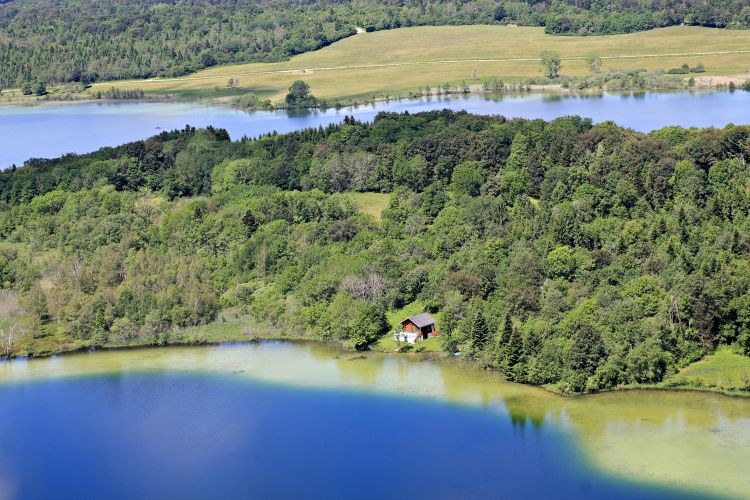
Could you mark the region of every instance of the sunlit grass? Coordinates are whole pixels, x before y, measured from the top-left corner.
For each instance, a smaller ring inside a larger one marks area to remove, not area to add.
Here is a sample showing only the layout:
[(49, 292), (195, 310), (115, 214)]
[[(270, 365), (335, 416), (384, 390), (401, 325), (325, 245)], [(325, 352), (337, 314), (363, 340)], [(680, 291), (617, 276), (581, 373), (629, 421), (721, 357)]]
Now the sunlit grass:
[(381, 219), (382, 212), (388, 207), (391, 195), (387, 193), (355, 192), (346, 194), (354, 201), (361, 212), (371, 215), (377, 220)]
[(541, 27), (469, 26), (416, 27), (361, 34), (347, 38), (320, 50), (302, 54), (284, 62), (242, 64), (214, 67), (182, 78), (104, 82), (94, 85), (91, 91), (104, 90), (112, 86), (123, 88), (142, 88), (145, 92), (166, 93), (228, 93), (228, 79), (236, 79), (242, 89), (263, 89), (263, 96), (279, 102), (293, 80), (302, 79), (308, 82), (316, 96), (331, 100), (401, 95), (428, 86), (438, 86), (444, 83), (478, 83), (494, 77), (510, 82), (540, 76), (539, 53), (546, 49), (558, 51), (562, 57), (562, 73), (573, 77), (589, 74), (585, 57), (595, 53), (603, 58), (603, 69), (646, 69), (651, 71), (701, 63), (706, 67), (706, 75), (737, 75), (750, 73), (750, 31), (682, 26), (621, 35), (581, 37), (547, 35)]
[(688, 366), (670, 378), (665, 384), (670, 385), (682, 385), (690, 387), (703, 387), (727, 390), (750, 390), (750, 357), (733, 352), (730, 348), (722, 347), (712, 354)]

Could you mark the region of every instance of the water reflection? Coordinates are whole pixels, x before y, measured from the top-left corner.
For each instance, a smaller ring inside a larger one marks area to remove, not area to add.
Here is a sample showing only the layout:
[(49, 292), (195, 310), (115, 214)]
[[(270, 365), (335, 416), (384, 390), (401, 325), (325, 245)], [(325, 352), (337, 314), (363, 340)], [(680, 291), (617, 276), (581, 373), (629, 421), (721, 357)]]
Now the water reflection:
[(575, 98), (575, 96), (571, 96), (559, 94), (547, 94), (549, 95), (544, 95), (542, 99), (542, 102), (547, 103), (557, 103), (562, 101), (565, 99), (571, 99)]

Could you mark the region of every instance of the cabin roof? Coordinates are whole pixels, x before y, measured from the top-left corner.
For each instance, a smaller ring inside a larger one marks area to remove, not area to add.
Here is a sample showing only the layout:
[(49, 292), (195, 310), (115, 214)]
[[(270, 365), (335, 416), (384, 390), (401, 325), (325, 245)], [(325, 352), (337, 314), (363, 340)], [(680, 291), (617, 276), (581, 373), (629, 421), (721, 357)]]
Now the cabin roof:
[(435, 324), (435, 320), (430, 314), (426, 313), (422, 313), (405, 319), (401, 322), (402, 325), (407, 322), (411, 322), (417, 326), (418, 328), (422, 328), (430, 325)]

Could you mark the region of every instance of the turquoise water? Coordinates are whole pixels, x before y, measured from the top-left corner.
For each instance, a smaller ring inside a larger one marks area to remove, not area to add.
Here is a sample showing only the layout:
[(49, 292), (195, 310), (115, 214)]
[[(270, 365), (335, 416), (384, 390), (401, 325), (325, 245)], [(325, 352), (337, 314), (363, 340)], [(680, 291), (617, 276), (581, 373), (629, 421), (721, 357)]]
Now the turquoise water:
[(494, 375), (407, 356), (347, 353), (317, 345), (267, 342), (257, 344), (99, 352), (0, 363), (0, 498), (156, 498), (160, 499), (219, 498), (683, 498), (716, 494), (741, 497), (750, 490), (747, 475), (750, 402), (705, 394), (649, 392), (614, 393), (593, 398), (564, 399), (536, 388), (504, 382)]
[(49, 158), (68, 153), (83, 153), (152, 136), (163, 130), (182, 128), (187, 124), (197, 127), (213, 126), (226, 128), (233, 139), (256, 136), (273, 131), (284, 132), (339, 122), (348, 114), (362, 120), (372, 120), (379, 111), (414, 112), (447, 108), (482, 114), (500, 114), (510, 117), (541, 118), (547, 120), (566, 115), (579, 115), (592, 118), (596, 122), (612, 120), (621, 125), (645, 132), (668, 125), (707, 127), (750, 123), (750, 92), (696, 92), (624, 94), (602, 94), (578, 96), (533, 94), (494, 96), (479, 95), (381, 102), (366, 106), (289, 114), (285, 112), (260, 112), (248, 113), (228, 108), (191, 103), (114, 103), (47, 104), (38, 106), (0, 106), (0, 168), (21, 164), (29, 158)]

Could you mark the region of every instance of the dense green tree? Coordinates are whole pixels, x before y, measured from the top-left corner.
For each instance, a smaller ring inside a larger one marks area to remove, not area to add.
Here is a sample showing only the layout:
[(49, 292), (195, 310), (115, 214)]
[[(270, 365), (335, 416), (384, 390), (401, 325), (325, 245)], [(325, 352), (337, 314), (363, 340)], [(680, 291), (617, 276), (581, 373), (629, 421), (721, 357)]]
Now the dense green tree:
[(314, 104), (316, 100), (312, 95), (309, 85), (302, 80), (296, 80), (291, 85), (285, 99), (286, 105), (290, 107), (308, 107)]
[(502, 324), (502, 328), (500, 336), (500, 342), (502, 346), (506, 346), (509, 344), (513, 331), (513, 327), (511, 318), (510, 314), (506, 314)]
[(520, 361), (521, 363), (524, 354), (523, 349), (523, 341), (521, 335), (517, 329), (512, 328), (511, 334), (507, 346), (505, 356), (505, 365), (510, 372)]
[(482, 167), (480, 162), (474, 161), (472, 162), (465, 162), (457, 166), (453, 171), (451, 181), (451, 188), (454, 193), (472, 196), (478, 195), (485, 178), (482, 174)]
[(654, 338), (650, 338), (633, 348), (628, 354), (625, 360), (627, 367), (627, 376), (631, 382), (642, 383), (651, 383), (663, 380), (670, 370), (672, 363), (671, 355), (663, 350), (658, 340)]
[(559, 53), (552, 51), (546, 50), (541, 53), (540, 58), (543, 72), (547, 78), (555, 79), (559, 77), (561, 68), (561, 59)]
[(606, 353), (603, 339), (598, 329), (592, 325), (582, 324), (576, 331), (573, 336), (569, 358), (569, 366), (575, 372), (584, 374), (588, 376), (593, 374), (596, 369), (605, 357)]
[(571, 277), (576, 269), (576, 259), (574, 251), (569, 246), (565, 245), (566, 246), (560, 246), (551, 251), (547, 257), (547, 269), (549, 274), (553, 277)]
[(449, 198), (444, 185), (440, 182), (432, 182), (425, 190), (422, 196), (421, 205), (421, 211), (430, 218), (434, 218), (439, 214), (449, 201)]

